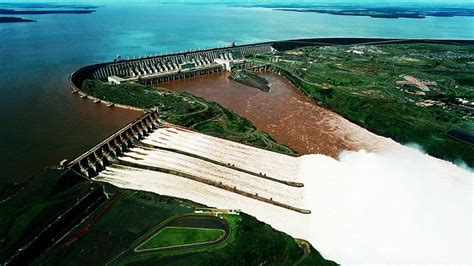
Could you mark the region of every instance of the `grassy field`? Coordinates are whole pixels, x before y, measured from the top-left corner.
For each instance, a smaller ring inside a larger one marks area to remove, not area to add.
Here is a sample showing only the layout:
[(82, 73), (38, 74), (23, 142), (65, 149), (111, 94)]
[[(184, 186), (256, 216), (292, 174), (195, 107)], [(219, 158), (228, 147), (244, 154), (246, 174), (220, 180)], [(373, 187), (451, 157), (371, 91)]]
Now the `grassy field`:
[(210, 102), (185, 92), (179, 93), (137, 84), (129, 84), (111, 85), (97, 81), (86, 80), (82, 87), (83, 91), (95, 97), (116, 103), (119, 103), (144, 108), (158, 107), (160, 116), (168, 122), (179, 125), (207, 134), (249, 145), (291, 155), (296, 155), (295, 151), (283, 145), (279, 144), (274, 140), (267, 133), (257, 130), (253, 124), (248, 120), (225, 108), (216, 103)]
[(209, 242), (217, 240), (223, 236), (225, 232), (221, 230), (201, 228), (172, 227), (171, 227), (164, 227), (159, 233), (155, 235), (149, 240), (141, 246), (140, 246), (138, 250), (144, 250), (157, 248), (178, 246)]
[(24, 184), (18, 185), (16, 189), (9, 191), (9, 196), (5, 195), (3, 200), (0, 203), (0, 258), (6, 258), (7, 254), (11, 254), (17, 249), (31, 241), (31, 237), (37, 235), (43, 230), (57, 219), (57, 217), (65, 212), (70, 208), (80, 199), (89, 193), (91, 189), (100, 187), (98, 184), (90, 182), (68, 171), (64, 171), (52, 169), (45, 169), (31, 178)]
[(53, 248), (39, 258), (38, 263), (46, 265), (104, 265), (125, 250), (129, 248), (132, 243), (157, 224), (173, 216), (192, 212), (193, 205), (176, 199), (161, 196), (151, 193), (119, 189), (104, 183), (106, 191), (110, 196), (109, 200), (90, 217), (86, 220)]
[[(252, 59), (260, 62), (271, 63), (312, 99), (377, 134), (388, 137), (405, 144), (418, 144), (431, 155), (452, 161), (463, 161), (470, 166), (474, 166), (474, 145), (471, 140), (474, 132), (474, 47), (436, 44), (389, 44), (385, 45), (309, 47), (277, 53), (280, 58), (279, 62), (271, 62), (273, 55), (261, 55)], [(424, 82), (434, 82), (424, 90), (414, 84), (402, 84), (409, 75)]]
[[(121, 261), (120, 264), (127, 265), (260, 265), (264, 264), (273, 265), (293, 265), (301, 259), (304, 255), (302, 250), (297, 244), (293, 238), (281, 232), (276, 231), (272, 227), (245, 214), (239, 215), (220, 215), (231, 224), (232, 230), (228, 240), (221, 244), (214, 247), (162, 253), (148, 254), (143, 255), (138, 253), (134, 256), (130, 256), (125, 260)], [(302, 265), (337, 265), (334, 262), (325, 260), (312, 246), (311, 251), (300, 263)]]
[[(194, 249), (161, 253), (149, 253), (133, 252), (134, 248), (139, 247), (143, 242), (142, 238), (157, 226), (176, 215), (191, 214), (195, 208), (203, 206), (191, 202), (140, 191), (123, 190), (104, 184), (106, 190), (110, 197), (101, 207), (58, 243), (42, 255), (35, 263), (43, 265), (104, 265), (110, 262), (121, 265), (229, 265), (257, 265), (265, 262), (272, 265), (291, 265), (303, 257), (303, 251), (291, 237), (248, 215), (220, 215), (230, 223), (232, 229), (229, 238), (224, 242), (215, 247)], [(216, 235), (203, 235), (201, 231), (197, 233), (172, 230), (157, 235), (153, 240), (158, 242), (146, 244), (152, 247), (182, 243), (193, 243), (205, 241)], [(315, 263), (319, 265), (335, 265), (335, 263), (326, 260), (312, 247), (312, 252), (300, 263), (304, 264)], [(223, 232), (216, 229), (215, 233), (221, 234)], [(124, 258), (113, 259), (125, 254)]]

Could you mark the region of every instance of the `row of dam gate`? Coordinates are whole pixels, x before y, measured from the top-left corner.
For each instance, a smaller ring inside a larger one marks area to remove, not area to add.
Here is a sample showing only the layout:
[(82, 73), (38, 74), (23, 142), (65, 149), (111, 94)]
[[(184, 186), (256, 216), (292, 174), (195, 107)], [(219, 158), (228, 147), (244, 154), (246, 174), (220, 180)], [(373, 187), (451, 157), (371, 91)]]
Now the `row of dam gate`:
[(156, 110), (145, 111), (144, 114), (115, 133), (78, 157), (69, 163), (68, 163), (67, 167), (89, 178), (97, 175), (100, 171), (104, 170), (106, 166), (111, 164), (113, 160), (133, 145), (133, 142), (142, 139), (161, 126), (162, 123)]

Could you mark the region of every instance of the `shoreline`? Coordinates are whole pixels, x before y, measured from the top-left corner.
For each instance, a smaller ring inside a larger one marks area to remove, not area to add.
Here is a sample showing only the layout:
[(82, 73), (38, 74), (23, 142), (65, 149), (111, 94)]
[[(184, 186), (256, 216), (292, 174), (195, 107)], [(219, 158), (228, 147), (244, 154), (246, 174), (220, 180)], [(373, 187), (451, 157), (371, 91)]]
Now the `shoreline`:
[[(284, 75), (274, 71), (268, 70), (258, 74), (270, 80), (271, 88), (269, 92), (264, 92), (252, 87), (238, 83), (231, 85), (226, 85), (229, 73), (224, 74), (220, 73), (216, 76), (202, 77), (175, 82), (163, 83), (164, 88), (177, 92), (186, 92), (219, 104), (250, 120), (258, 129), (268, 133), (279, 143), (290, 147), (296, 150), (300, 156), (311, 154), (321, 154), (337, 159), (344, 150), (356, 151), (363, 150), (375, 152), (380, 150), (384, 147), (394, 151), (397, 147), (392, 145), (393, 140), (374, 134), (326, 106), (319, 104)], [(291, 122), (295, 119), (300, 121), (305, 118), (308, 125), (304, 126)], [(232, 91), (240, 90), (239, 96), (232, 97)], [(285, 133), (289, 131), (300, 137), (296, 138)], [(310, 117), (305, 117), (306, 113), (318, 114)], [(280, 96), (286, 98), (284, 102), (277, 100)], [(245, 102), (245, 104), (238, 104), (234, 102)], [(209, 84), (209, 88), (205, 88), (205, 84)], [(288, 113), (284, 110), (292, 110)]]
[(120, 104), (112, 102), (97, 98), (88, 94), (83, 91), (74, 83), (73, 78), (74, 74), (78, 71), (79, 71), (84, 68), (80, 68), (70, 73), (69, 77), (68, 78), (68, 83), (70, 84), (72, 91), (72, 93), (77, 93), (82, 98), (86, 98), (93, 101), (95, 103), (105, 104), (108, 107), (116, 107), (131, 110), (145, 112), (148, 110), (146, 109), (140, 108), (128, 105)]
[(32, 22), (36, 22), (36, 20), (26, 19), (19, 17), (0, 17), (0, 24), (7, 23), (17, 23)]

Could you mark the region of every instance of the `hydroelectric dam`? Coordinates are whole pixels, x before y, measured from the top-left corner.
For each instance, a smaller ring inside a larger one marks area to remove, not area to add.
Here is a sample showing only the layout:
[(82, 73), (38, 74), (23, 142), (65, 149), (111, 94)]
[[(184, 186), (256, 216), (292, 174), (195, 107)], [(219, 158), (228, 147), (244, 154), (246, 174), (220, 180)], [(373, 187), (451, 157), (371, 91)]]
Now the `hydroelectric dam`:
[(80, 92), (81, 83), (87, 79), (99, 80), (113, 84), (119, 84), (125, 82), (135, 82), (143, 84), (153, 84), (220, 72), (229, 71), (235, 68), (244, 68), (257, 71), (269, 69), (267, 65), (256, 65), (244, 58), (248, 56), (292, 49), (308, 46), (321, 46), (367, 44), (408, 43), (436, 43), (464, 45), (473, 42), (468, 40), (445, 40), (411, 39), (369, 38), (311, 38), (309, 39), (301, 39), (255, 43), (257, 44), (237, 45), (233, 44), (226, 47), (187, 51), (171, 54), (143, 56), (130, 59), (122, 59), (119, 55), (113, 62), (102, 63), (83, 67), (71, 73), (69, 80), (74, 92)]
[(251, 67), (250, 61), (245, 60), (245, 56), (262, 53), (268, 53), (276, 50), (269, 43), (240, 46), (232, 46), (225, 48), (221, 48), (172, 54), (152, 57), (147, 57), (123, 61), (119, 59), (114, 62), (98, 67), (92, 71), (92, 78), (98, 80), (107, 81), (114, 84), (119, 84), (123, 82), (138, 82), (144, 84), (154, 84), (168, 81), (184, 79), (191, 77), (225, 71), (229, 71), (234, 68), (246, 68)]
[[(305, 186), (297, 178), (297, 159), (292, 157), (197, 133), (175, 125), (170, 124), (161, 119), (157, 109), (143, 110), (144, 114), (67, 164), (69, 168), (87, 178), (112, 184), (120, 187), (136, 189), (150, 188), (162, 195), (179, 196), (175, 193), (184, 191), (205, 196), (219, 191), (223, 191), (304, 214), (311, 211), (304, 208), (299, 191)], [(113, 106), (137, 109), (133, 107), (120, 105), (92, 97), (81, 91), (81, 83), (87, 78), (115, 84), (130, 82), (145, 84), (151, 84), (225, 71), (230, 71), (234, 68), (243, 68), (257, 71), (267, 69), (266, 65), (253, 65), (244, 58), (249, 55), (275, 52), (270, 42), (256, 45), (233, 46), (222, 48), (122, 61), (118, 61), (85, 67), (70, 74), (70, 81), (73, 91), (98, 102)]]
[(296, 158), (217, 138), (194, 132), (162, 121), (156, 111), (147, 111), (140, 117), (69, 163), (67, 167), (87, 178), (98, 181), (107, 182), (120, 187), (136, 189), (154, 188), (165, 195), (174, 196), (174, 192), (185, 191), (205, 194), (213, 190), (221, 190), (233, 193), (249, 198), (301, 213), (311, 213), (303, 207), (298, 191), (305, 186), (297, 180), (298, 163)]
[(271, 42), (194, 51), (124, 60), (118, 58), (112, 62), (87, 66), (71, 73), (69, 79), (73, 92), (78, 93), (83, 97), (112, 106), (142, 110), (143, 115), (67, 164), (67, 167), (87, 178), (108, 183), (125, 188), (149, 191), (164, 195), (189, 199), (198, 202), (202, 199), (208, 201), (220, 197), (234, 198), (249, 203), (256, 201), (303, 214), (311, 214), (303, 199), (304, 185), (298, 178), (299, 158), (276, 153), (194, 132), (185, 128), (170, 124), (161, 119), (158, 110), (145, 110), (130, 106), (121, 105), (93, 97), (81, 91), (82, 82), (89, 79), (116, 84), (132, 82), (148, 85), (241, 68), (257, 71), (269, 69), (269, 65), (256, 65), (245, 59), (248, 56), (307, 46), (341, 44), (345, 45), (360, 44), (375, 44), (395, 42), (422, 42), (423, 40), (374, 39), (361, 38), (323, 38)]

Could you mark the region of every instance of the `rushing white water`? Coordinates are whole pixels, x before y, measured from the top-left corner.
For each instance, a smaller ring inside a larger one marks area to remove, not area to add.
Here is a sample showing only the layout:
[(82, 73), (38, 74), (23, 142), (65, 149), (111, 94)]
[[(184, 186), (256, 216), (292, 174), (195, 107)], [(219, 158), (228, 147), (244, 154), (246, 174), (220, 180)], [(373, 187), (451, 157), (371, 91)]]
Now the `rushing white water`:
[(315, 215), (309, 223), (312, 229), (309, 235), (312, 243), (327, 257), (345, 264), (387, 263), (472, 264), (472, 254), (473, 174), (450, 163), (426, 155), (416, 150), (408, 148), (401, 152), (374, 153), (358, 152), (344, 152), (338, 160), (318, 155), (304, 156), (300, 175), (307, 188), (305, 198)]
[(142, 142), (160, 147), (170, 148), (190, 153), (227, 164), (230, 163), (237, 167), (259, 173), (265, 173), (270, 176), (279, 180), (292, 181), (292, 179), (297, 178), (298, 166), (298, 161), (296, 158), (260, 149), (246, 145), (217, 138), (183, 129), (177, 129), (172, 127), (159, 129), (154, 132)]
[[(431, 157), (415, 149), (402, 146), (385, 152), (369, 153), (363, 151), (342, 153), (338, 160), (322, 155), (307, 155), (296, 159), (288, 156), (287, 160), (281, 155), (252, 148), (246, 150), (234, 143), (191, 132), (174, 131), (166, 137), (168, 145), (177, 145), (175, 140), (182, 140), (183, 136), (187, 145), (201, 141), (194, 148), (195, 152), (213, 153), (220, 149), (225, 152), (216, 157), (235, 158), (244, 168), (265, 169), (271, 165), (271, 157), (289, 167), (298, 169), (296, 176), (287, 176), (288, 180), (302, 181), (306, 187), (297, 189), (278, 185), (270, 185), (268, 180), (263, 181), (228, 170), (181, 155), (165, 154), (160, 162), (158, 152), (137, 149), (128, 154), (136, 159), (125, 159), (136, 163), (171, 167), (186, 173), (185, 164), (190, 163), (190, 170), (209, 174), (209, 179), (218, 180), (220, 173), (223, 182), (232, 182), (245, 189), (253, 192), (262, 190), (262, 196), (273, 188), (279, 190), (275, 196), (289, 202), (296, 202), (311, 210), (311, 214), (302, 214), (249, 198), (208, 185), (180, 177), (147, 170), (113, 166), (102, 172), (97, 179), (122, 187), (149, 191), (164, 195), (188, 199), (214, 207), (239, 209), (296, 238), (306, 239), (327, 258), (343, 264), (422, 264), (472, 264), (473, 173), (448, 162)], [(146, 140), (151, 143), (161, 135), (157, 132)], [(276, 162), (275, 169), (283, 167)], [(193, 146), (188, 146), (189, 151), (193, 151)]]
[(167, 151), (159, 150), (151, 151), (135, 148), (131, 152), (125, 153), (130, 157), (120, 157), (122, 160), (136, 164), (155, 167), (171, 170), (190, 175), (204, 178), (217, 184), (219, 183), (229, 187), (234, 187), (252, 194), (257, 194), (268, 199), (271, 198), (281, 203), (288, 204), (297, 207), (303, 207), (303, 196), (300, 192), (301, 188), (287, 186), (287, 185), (262, 178), (229, 168), (191, 157)]

